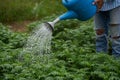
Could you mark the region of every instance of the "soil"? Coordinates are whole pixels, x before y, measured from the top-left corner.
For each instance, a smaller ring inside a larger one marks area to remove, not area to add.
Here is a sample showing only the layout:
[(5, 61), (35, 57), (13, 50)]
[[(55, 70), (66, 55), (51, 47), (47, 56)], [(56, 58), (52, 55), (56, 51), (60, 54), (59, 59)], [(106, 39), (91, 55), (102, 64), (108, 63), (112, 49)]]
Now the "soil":
[(27, 30), (27, 25), (31, 23), (32, 22), (34, 21), (21, 21), (19, 22), (11, 22), (6, 25), (9, 25), (9, 28), (14, 31), (17, 32), (26, 32)]

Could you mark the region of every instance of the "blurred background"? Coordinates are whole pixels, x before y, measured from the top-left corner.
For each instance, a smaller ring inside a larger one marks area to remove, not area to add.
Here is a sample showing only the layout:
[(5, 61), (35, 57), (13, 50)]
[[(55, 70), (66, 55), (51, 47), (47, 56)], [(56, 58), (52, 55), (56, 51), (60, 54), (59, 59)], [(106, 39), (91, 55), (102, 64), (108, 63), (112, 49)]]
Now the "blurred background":
[[(25, 28), (24, 26), (32, 22), (33, 21), (40, 20), (44, 18), (45, 17), (55, 15), (53, 14), (59, 15), (65, 11), (65, 9), (62, 5), (61, 0), (0, 0), (0, 22), (4, 24), (10, 25), (12, 29), (16, 31), (20, 29), (22, 32), (23, 28)], [(22, 28), (21, 26), (22, 24)]]

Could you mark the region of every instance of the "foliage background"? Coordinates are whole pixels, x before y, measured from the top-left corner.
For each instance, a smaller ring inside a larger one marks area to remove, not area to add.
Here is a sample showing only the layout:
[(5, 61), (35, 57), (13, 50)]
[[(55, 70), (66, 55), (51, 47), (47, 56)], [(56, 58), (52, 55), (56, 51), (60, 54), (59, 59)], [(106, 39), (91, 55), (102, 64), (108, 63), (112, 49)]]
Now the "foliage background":
[(46, 16), (49, 16), (55, 14), (59, 14), (64, 11), (65, 11), (65, 9), (62, 5), (61, 2), (61, 0), (3, 0), (5, 1), (1, 0), (0, 1), (0, 22), (7, 22), (14, 21), (29, 20), (34, 20), (41, 19)]

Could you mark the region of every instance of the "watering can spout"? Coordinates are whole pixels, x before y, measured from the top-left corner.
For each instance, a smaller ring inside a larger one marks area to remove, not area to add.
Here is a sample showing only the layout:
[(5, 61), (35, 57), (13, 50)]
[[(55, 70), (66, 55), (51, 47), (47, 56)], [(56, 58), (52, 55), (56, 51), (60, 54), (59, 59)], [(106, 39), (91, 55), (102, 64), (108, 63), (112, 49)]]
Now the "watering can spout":
[(59, 17), (60, 20), (73, 19), (77, 18), (78, 16), (75, 12), (71, 11), (69, 11), (63, 14)]

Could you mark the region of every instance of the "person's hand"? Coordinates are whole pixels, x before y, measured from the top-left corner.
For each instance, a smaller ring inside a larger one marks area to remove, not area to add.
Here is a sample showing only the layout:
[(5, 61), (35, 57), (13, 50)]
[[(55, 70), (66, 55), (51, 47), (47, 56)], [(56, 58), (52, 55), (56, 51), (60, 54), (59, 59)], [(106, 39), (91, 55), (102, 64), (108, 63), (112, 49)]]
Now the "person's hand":
[(104, 1), (103, 3), (103, 0), (96, 0), (92, 3), (96, 5), (97, 5), (98, 9), (101, 9), (103, 5)]

